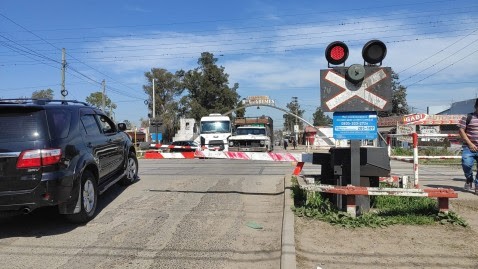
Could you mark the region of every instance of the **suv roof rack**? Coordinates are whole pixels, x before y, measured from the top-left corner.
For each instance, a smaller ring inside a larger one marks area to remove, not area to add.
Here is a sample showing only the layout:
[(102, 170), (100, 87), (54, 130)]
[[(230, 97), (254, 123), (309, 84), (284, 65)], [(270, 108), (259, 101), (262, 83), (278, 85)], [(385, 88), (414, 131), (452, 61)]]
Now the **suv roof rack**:
[(67, 105), (72, 104), (78, 105), (91, 106), (90, 105), (84, 102), (79, 101), (75, 100), (65, 100), (45, 99), (24, 98), (3, 99), (0, 98), (0, 103), (17, 104), (29, 104), (46, 105), (50, 103), (58, 103), (63, 105)]

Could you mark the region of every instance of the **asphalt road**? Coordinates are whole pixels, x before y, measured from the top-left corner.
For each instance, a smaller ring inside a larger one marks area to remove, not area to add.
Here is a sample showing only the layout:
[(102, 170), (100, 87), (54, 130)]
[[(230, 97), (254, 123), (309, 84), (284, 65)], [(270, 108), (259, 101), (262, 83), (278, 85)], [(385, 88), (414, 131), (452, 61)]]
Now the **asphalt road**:
[(51, 208), (38, 210), (29, 215), (0, 219), (0, 268), (133, 268), (280, 268), (284, 193), (284, 175), (292, 173), (294, 166), (290, 163), (233, 160), (193, 159), (139, 160), (140, 181), (129, 187), (114, 186), (100, 197), (98, 213), (94, 220), (83, 226), (69, 224)]

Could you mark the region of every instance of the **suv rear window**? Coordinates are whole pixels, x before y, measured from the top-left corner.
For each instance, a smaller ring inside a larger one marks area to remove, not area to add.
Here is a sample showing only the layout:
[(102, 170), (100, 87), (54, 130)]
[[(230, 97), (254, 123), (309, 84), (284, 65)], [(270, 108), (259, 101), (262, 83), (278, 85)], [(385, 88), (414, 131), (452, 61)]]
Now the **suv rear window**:
[(47, 111), (48, 119), (48, 123), (50, 128), (50, 132), (52, 139), (64, 138), (68, 137), (69, 132), (70, 128), (71, 118), (71, 113), (69, 110), (65, 109), (50, 109), (48, 110)]
[(44, 110), (31, 110), (24, 108), (17, 108), (15, 109), (4, 109), (0, 110), (0, 141), (5, 142), (16, 142), (33, 141), (48, 138), (45, 121), (45, 114)]

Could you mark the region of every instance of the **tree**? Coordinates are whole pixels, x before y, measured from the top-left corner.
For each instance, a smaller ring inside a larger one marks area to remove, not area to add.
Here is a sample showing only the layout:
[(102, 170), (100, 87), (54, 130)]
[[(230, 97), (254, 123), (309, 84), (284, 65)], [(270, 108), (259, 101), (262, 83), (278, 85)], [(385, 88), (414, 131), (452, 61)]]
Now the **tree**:
[[(97, 108), (102, 109), (103, 101), (102, 103), (103, 93), (101, 92), (93, 92), (86, 98), (86, 102), (92, 106), (96, 107)], [(110, 98), (106, 95), (105, 96), (105, 110), (109, 110), (108, 114), (110, 115), (114, 112), (112, 111), (117, 108), (116, 104), (113, 103)]]
[(313, 114), (313, 125), (316, 126), (328, 126), (332, 124), (332, 120), (327, 114), (326, 116), (321, 108), (319, 106)]
[[(143, 88), (144, 92), (149, 95), (148, 107), (151, 112), (151, 117), (162, 122), (163, 127), (166, 131), (163, 135), (163, 139), (169, 141), (172, 139), (175, 130), (179, 124), (179, 117), (181, 116), (179, 112), (179, 102), (175, 99), (183, 92), (180, 81), (181, 76), (181, 72), (174, 74), (164, 69), (158, 68), (152, 68), (150, 72), (146, 72), (145, 75), (148, 81), (148, 85), (144, 85)], [(153, 115), (153, 78), (154, 80), (154, 101), (155, 105), (154, 109), (156, 115)]]
[(149, 119), (146, 119), (140, 118), (140, 127), (143, 128), (147, 128), (149, 125)]
[[(294, 125), (298, 124), (299, 128), (299, 129), (303, 129), (303, 122), (292, 115), (288, 114), (284, 114), (283, 116), (285, 120), (284, 121), (284, 129), (287, 131), (293, 132), (294, 130)], [(286, 106), (292, 114), (302, 117), (305, 111), (300, 109), (300, 106), (297, 100), (297, 97), (293, 97), (293, 100), (289, 103)]]
[(399, 75), (392, 71), (392, 81), (391, 85), (392, 89), (392, 111), (379, 111), (378, 114), (379, 117), (397, 116), (409, 114), (409, 108), (406, 99), (406, 87), (400, 85), (399, 80)]
[(132, 130), (133, 128), (133, 124), (128, 120), (126, 120), (122, 121), (126, 124), (126, 128), (129, 130)]
[(47, 99), (52, 100), (54, 96), (54, 93), (52, 89), (48, 88), (48, 89), (36, 91), (33, 92), (31, 98), (34, 99)]
[(182, 115), (187, 117), (194, 118), (197, 122), (203, 116), (213, 113), (224, 113), (235, 108), (240, 105), (239, 99), (240, 97), (237, 92), (238, 86), (236, 82), (231, 89), (228, 85), (228, 79), (229, 75), (224, 72), (224, 67), (220, 67), (216, 65), (217, 60), (212, 53), (207, 52), (203, 52), (198, 60), (198, 67), (187, 72), (182, 71), (182, 85), (183, 89), (187, 90), (188, 94), (181, 99), (180, 104), (180, 110)]

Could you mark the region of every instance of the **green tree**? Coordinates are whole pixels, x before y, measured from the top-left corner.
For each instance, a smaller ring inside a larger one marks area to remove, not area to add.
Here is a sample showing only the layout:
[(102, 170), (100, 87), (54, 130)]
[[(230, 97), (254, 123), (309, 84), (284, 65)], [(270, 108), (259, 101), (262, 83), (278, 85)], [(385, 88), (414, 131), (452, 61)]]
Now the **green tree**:
[[(235, 111), (235, 116), (238, 117), (245, 117), (245, 114), (246, 108), (241, 108)], [(240, 101), (237, 105), (237, 107), (240, 107), (244, 105), (242, 101)]]
[(132, 130), (133, 128), (133, 124), (128, 120), (124, 120), (123, 122), (125, 123), (128, 130)]
[(400, 85), (399, 80), (399, 75), (392, 71), (392, 85), (391, 83), (392, 91), (392, 111), (379, 111), (377, 116), (381, 117), (398, 116), (409, 114), (409, 107), (406, 100), (406, 87)]
[[(93, 92), (87, 97), (86, 98), (86, 102), (92, 106), (96, 107), (97, 108), (102, 109), (103, 102), (102, 101), (103, 93), (101, 92)], [(105, 109), (108, 114), (112, 116), (114, 109), (118, 108), (117, 107), (106, 94), (105, 97)]]
[(319, 106), (313, 114), (313, 125), (316, 126), (328, 126), (332, 124), (332, 120), (329, 116), (324, 114), (323, 110), (322, 110)]
[(147, 128), (149, 125), (149, 119), (146, 119), (140, 118), (140, 127), (143, 128)]
[[(284, 120), (284, 130), (292, 132), (294, 131), (294, 125), (298, 124), (299, 128), (299, 129), (303, 129), (303, 122), (292, 115), (288, 114), (283, 114)], [(298, 102), (297, 97), (293, 97), (293, 100), (289, 103), (286, 106), (292, 114), (296, 115), (302, 118), (305, 111), (300, 109), (300, 106)]]
[(197, 121), (203, 116), (213, 113), (224, 113), (235, 108), (240, 104), (239, 99), (240, 97), (237, 92), (238, 86), (236, 82), (231, 89), (228, 85), (228, 79), (229, 75), (224, 72), (224, 67), (216, 65), (217, 60), (212, 53), (207, 52), (203, 52), (198, 60), (198, 67), (187, 72), (182, 71), (178, 74), (182, 74), (182, 86), (188, 93), (180, 100), (180, 111), (183, 116), (193, 118)]
[[(149, 95), (148, 109), (151, 111), (151, 117), (159, 120), (163, 123), (163, 127), (166, 131), (163, 135), (164, 140), (170, 141), (174, 135), (176, 129), (179, 124), (179, 117), (181, 116), (179, 112), (179, 103), (176, 98), (183, 92), (180, 80), (182, 74), (181, 72), (174, 74), (162, 68), (152, 68), (150, 72), (146, 72), (145, 75), (148, 81), (148, 85), (144, 85), (143, 88), (144, 92)], [(155, 105), (154, 109), (156, 115), (152, 115), (153, 109), (153, 78), (154, 80), (154, 101)]]
[(52, 89), (48, 88), (48, 89), (36, 91), (33, 92), (31, 98), (34, 99), (47, 99), (52, 100), (54, 96), (54, 93)]

